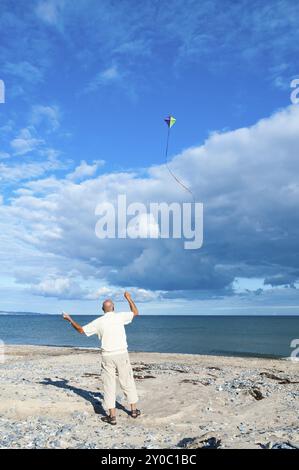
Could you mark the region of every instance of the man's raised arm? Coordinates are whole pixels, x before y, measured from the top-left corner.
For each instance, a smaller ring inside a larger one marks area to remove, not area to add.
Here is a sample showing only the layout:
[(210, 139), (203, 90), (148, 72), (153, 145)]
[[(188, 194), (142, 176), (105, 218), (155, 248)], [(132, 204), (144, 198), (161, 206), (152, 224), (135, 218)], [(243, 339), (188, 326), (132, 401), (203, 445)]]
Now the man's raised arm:
[(125, 292), (124, 295), (125, 299), (128, 301), (130, 308), (130, 309), (134, 316), (137, 316), (139, 313), (137, 308), (129, 293), (130, 292)]
[(79, 332), (81, 334), (85, 333), (84, 332), (83, 328), (76, 322), (71, 318), (71, 316), (64, 312), (63, 313), (63, 318), (71, 324), (75, 330)]

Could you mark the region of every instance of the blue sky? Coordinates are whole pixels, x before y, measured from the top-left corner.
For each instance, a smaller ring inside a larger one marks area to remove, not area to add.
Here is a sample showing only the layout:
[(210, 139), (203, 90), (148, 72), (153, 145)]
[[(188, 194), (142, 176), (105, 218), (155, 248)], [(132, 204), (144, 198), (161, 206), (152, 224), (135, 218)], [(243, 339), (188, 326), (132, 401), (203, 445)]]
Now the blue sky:
[[(297, 239), (298, 235), (298, 171), (299, 109), (290, 102), (290, 81), (299, 75), (298, 44), (299, 6), (293, 0), (249, 1), (175, 0), (171, 3), (162, 1), (29, 0), (25, 2), (1, 0), (0, 12), (0, 77), (6, 84), (6, 103), (0, 105), (0, 140), (1, 226), (0, 247), (2, 272), (0, 276), (1, 310), (25, 310), (56, 313), (63, 309), (94, 314), (102, 297), (111, 295), (120, 301), (123, 288), (130, 288), (142, 305), (145, 313), (299, 313), (297, 284), (299, 276)], [(166, 172), (164, 154), (166, 128), (163, 119), (169, 112), (178, 119), (172, 133), (170, 150), (173, 168), (190, 186), (205, 209), (203, 248), (194, 253), (183, 251), (181, 242), (137, 240), (99, 242), (94, 233), (96, 203), (107, 199), (113, 201), (121, 188), (132, 201), (187, 201), (186, 196)]]

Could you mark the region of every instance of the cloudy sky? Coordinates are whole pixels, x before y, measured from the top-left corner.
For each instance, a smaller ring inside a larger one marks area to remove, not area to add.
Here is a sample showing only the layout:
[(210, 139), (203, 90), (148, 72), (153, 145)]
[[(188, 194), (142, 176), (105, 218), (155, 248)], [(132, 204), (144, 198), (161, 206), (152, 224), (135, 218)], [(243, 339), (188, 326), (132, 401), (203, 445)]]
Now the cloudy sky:
[[(299, 256), (299, 182), (299, 105), (290, 103), (291, 81), (299, 76), (299, 6), (294, 0), (223, 0), (123, 1), (101, 0), (0, 0), (0, 79), (5, 82), (6, 100), (0, 107), (0, 295), (0, 310), (58, 313), (63, 309), (76, 313), (95, 313), (103, 297), (114, 296), (122, 309), (121, 296), (124, 289), (130, 289), (146, 314), (299, 314)], [(129, 202), (190, 202), (190, 196), (171, 177), (165, 165), (164, 153), (166, 129), (163, 118), (171, 112), (178, 120), (172, 131), (170, 148), (171, 168), (204, 205), (204, 243), (200, 250), (184, 250), (184, 239), (99, 240), (95, 235), (96, 207), (101, 202), (116, 202), (118, 194), (126, 194)]]

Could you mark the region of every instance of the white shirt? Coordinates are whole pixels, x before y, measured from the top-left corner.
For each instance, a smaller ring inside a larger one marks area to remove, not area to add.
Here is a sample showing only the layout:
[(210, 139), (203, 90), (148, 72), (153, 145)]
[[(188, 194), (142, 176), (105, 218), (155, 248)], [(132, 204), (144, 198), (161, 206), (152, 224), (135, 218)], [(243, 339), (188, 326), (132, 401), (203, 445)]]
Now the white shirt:
[(132, 312), (124, 312), (118, 313), (112, 312), (108, 312), (83, 327), (83, 331), (88, 336), (97, 334), (101, 343), (101, 350), (103, 355), (109, 355), (127, 352), (127, 343), (124, 325), (130, 324), (134, 316)]

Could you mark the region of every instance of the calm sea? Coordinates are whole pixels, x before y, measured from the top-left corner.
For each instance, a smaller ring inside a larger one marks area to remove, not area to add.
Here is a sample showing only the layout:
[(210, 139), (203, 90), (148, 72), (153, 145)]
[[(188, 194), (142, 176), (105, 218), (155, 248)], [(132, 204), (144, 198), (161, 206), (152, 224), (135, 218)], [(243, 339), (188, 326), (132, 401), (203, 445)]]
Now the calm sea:
[[(129, 349), (133, 351), (170, 352), (214, 355), (243, 356), (288, 357), (292, 351), (290, 344), (292, 340), (299, 337), (299, 316), (172, 316), (139, 316), (133, 323), (126, 327)], [(96, 337), (86, 337), (77, 333), (59, 315), (0, 315), (0, 339), (8, 344), (52, 345), (59, 346), (97, 347), (99, 343)], [(74, 316), (74, 319), (83, 325), (97, 317), (90, 316)]]

